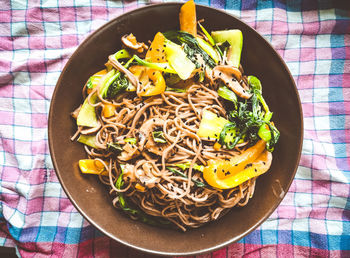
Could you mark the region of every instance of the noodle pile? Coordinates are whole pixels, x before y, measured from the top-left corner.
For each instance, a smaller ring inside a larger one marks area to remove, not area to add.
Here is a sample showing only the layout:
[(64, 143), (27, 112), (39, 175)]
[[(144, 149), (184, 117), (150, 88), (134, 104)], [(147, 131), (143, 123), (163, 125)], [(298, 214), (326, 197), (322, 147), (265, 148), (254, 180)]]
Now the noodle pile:
[[(99, 175), (100, 180), (110, 187), (110, 193), (113, 198), (113, 205), (119, 208), (120, 192), (129, 204), (140, 209), (146, 214), (172, 224), (184, 231), (189, 228), (196, 228), (206, 223), (217, 219), (226, 213), (232, 207), (246, 205), (253, 194), (255, 185), (255, 177), (234, 188), (225, 190), (216, 189), (206, 184), (200, 171), (194, 168), (199, 165), (206, 166), (209, 159), (222, 159), (227, 160), (240, 153), (244, 147), (244, 143), (231, 150), (223, 148), (219, 150), (214, 150), (215, 139), (201, 139), (196, 133), (199, 127), (203, 111), (208, 110), (220, 116), (228, 117), (213, 84), (203, 84), (194, 82), (184, 92), (166, 91), (160, 95), (147, 98), (138, 97), (135, 93), (126, 92), (118, 96), (117, 100), (108, 101), (99, 96), (100, 102), (95, 105), (101, 126), (96, 135), (96, 144), (100, 149), (90, 148), (84, 145), (90, 159), (103, 161), (108, 174)], [(125, 162), (122, 156), (115, 155), (107, 149), (110, 142), (117, 142), (124, 146), (128, 145), (125, 152), (135, 156), (131, 159)], [(115, 115), (109, 118), (102, 116), (101, 111), (106, 104), (113, 104), (116, 109)], [(188, 168), (183, 171), (186, 177), (174, 173), (167, 168), (180, 164), (188, 163)], [(155, 130), (162, 132), (167, 143), (155, 143), (151, 133)], [(124, 140), (131, 137), (137, 139), (136, 145), (128, 144)], [(120, 189), (116, 187), (116, 182), (122, 173), (123, 184)], [(122, 171), (120, 164), (125, 164)], [(132, 217), (138, 217), (128, 213)]]

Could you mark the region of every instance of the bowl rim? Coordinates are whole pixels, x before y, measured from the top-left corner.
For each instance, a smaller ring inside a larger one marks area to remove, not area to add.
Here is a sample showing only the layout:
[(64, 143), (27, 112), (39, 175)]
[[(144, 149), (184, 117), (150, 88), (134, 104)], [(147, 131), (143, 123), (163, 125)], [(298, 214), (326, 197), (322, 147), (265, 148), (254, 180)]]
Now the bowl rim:
[(281, 66), (288, 76), (293, 86), (293, 89), (296, 95), (297, 104), (300, 111), (299, 117), (300, 121), (300, 144), (297, 153), (296, 162), (294, 167), (290, 174), (292, 179), (288, 183), (286, 189), (279, 200), (274, 203), (264, 215), (248, 230), (242, 234), (214, 246), (196, 251), (182, 252), (174, 252), (158, 251), (145, 248), (129, 243), (113, 235), (102, 228), (80, 208), (78, 204), (71, 195), (62, 179), (61, 175), (58, 171), (58, 164), (54, 155), (51, 155), (54, 151), (52, 141), (53, 143), (53, 137), (51, 128), (53, 127), (53, 104), (55, 101), (58, 89), (58, 86), (61, 82), (65, 73), (73, 59), (78, 55), (79, 49), (86, 45), (97, 32), (110, 26), (116, 20), (137, 12), (141, 12), (146, 9), (158, 8), (164, 6), (173, 6), (179, 7), (184, 3), (180, 2), (168, 2), (164, 3), (147, 4), (119, 15), (108, 21), (90, 33), (76, 48), (63, 68), (55, 86), (51, 99), (48, 118), (48, 139), (50, 155), (53, 164), (55, 172), (59, 180), (61, 186), (70, 201), (77, 210), (88, 222), (105, 235), (114, 240), (128, 247), (150, 254), (168, 256), (181, 256), (196, 255), (214, 251), (236, 242), (251, 233), (267, 219), (276, 209), (287, 194), (294, 179), (299, 165), (302, 152), (304, 133), (303, 111), (299, 94), (295, 81), (288, 67), (283, 59), (280, 55), (266, 39), (254, 28), (249, 25), (233, 14), (221, 9), (214, 7), (196, 3), (196, 7), (212, 9), (216, 12), (230, 16), (250, 29), (254, 31), (256, 36), (260, 38), (274, 53), (279, 60), (282, 66)]

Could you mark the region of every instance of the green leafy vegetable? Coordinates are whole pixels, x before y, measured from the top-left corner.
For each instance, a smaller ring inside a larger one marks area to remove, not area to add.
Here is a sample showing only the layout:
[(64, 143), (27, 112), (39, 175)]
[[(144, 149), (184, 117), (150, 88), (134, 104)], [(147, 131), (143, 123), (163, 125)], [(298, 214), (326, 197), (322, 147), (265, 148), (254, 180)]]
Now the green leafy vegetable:
[(166, 143), (167, 141), (165, 137), (164, 136), (163, 131), (153, 131), (152, 134), (153, 140), (158, 143)]
[(235, 107), (236, 109), (237, 107), (237, 97), (235, 93), (231, 90), (225, 86), (220, 86), (217, 91), (219, 96), (234, 103)]
[[(146, 214), (146, 213), (130, 204), (127, 200), (123, 193), (118, 193), (119, 200), (119, 204), (121, 208), (125, 213), (133, 216), (136, 217), (143, 222), (152, 225), (158, 225), (156, 226), (169, 224), (171, 223), (167, 220), (161, 219), (162, 218), (157, 219), (150, 216)], [(123, 173), (121, 173), (118, 178), (115, 185), (117, 189), (121, 189), (124, 184), (123, 177)]]
[[(101, 85), (100, 92), (103, 98), (107, 98), (109, 99), (113, 98), (118, 94), (121, 92), (126, 90), (129, 86), (129, 82), (125, 76), (125, 75), (120, 73), (119, 71), (115, 71), (113, 68), (110, 72), (108, 72), (104, 79), (104, 80)], [(129, 52), (124, 49), (117, 51), (114, 55), (113, 55), (116, 60), (128, 58), (130, 58), (123, 67), (128, 68), (133, 61), (134, 59), (129, 53)]]
[(172, 91), (182, 93), (186, 92), (186, 89), (175, 88), (167, 87), (165, 91)]
[(207, 38), (210, 44), (213, 46), (215, 45), (215, 41), (214, 40), (208, 32), (201, 24), (199, 21), (198, 24), (204, 34)]
[(129, 82), (125, 75), (123, 74), (117, 73), (114, 80), (107, 89), (106, 92), (105, 96), (103, 94), (103, 97), (107, 97), (105, 98), (111, 99), (118, 95), (119, 93), (124, 91), (128, 88), (129, 84)]
[(88, 89), (92, 89), (94, 84), (98, 83), (98, 82), (101, 78), (101, 76), (96, 75), (92, 75), (94, 76), (91, 76), (87, 82), (86, 86)]
[[(261, 138), (267, 142), (267, 148), (269, 151), (273, 151), (274, 147), (278, 140), (280, 133), (270, 120), (271, 120), (272, 114), (262, 95), (262, 86), (260, 80), (254, 76), (249, 76), (248, 80), (251, 90), (252, 96), (250, 99), (243, 102), (238, 102), (237, 108), (229, 113), (229, 119), (236, 128), (236, 134), (234, 139), (230, 140), (228, 145), (224, 137), (227, 133), (228, 130), (225, 126), (220, 135), (220, 141), (227, 144), (225, 145), (229, 148), (234, 148), (239, 141), (248, 140), (253, 144)], [(231, 127), (228, 124), (227, 127)]]
[(206, 65), (212, 68), (216, 66), (216, 62), (199, 46), (198, 42), (194, 36), (189, 33), (181, 31), (168, 31), (162, 34), (171, 41), (175, 43), (180, 45), (184, 45), (184, 50), (187, 55), (188, 58), (194, 63), (195, 63), (197, 68), (198, 68), (202, 65), (198, 62), (198, 54), (202, 57)]
[(220, 134), (219, 143), (226, 146), (229, 149), (233, 149), (237, 143), (236, 142), (236, 137), (237, 133), (236, 124), (231, 122), (227, 124), (226, 124), (222, 130)]
[(136, 138), (125, 138), (124, 141), (131, 144), (136, 144), (137, 142)]
[(110, 152), (112, 152), (118, 155), (123, 151), (123, 148), (119, 145), (121, 144), (115, 143), (107, 143), (107, 150)]
[(142, 59), (135, 55), (133, 57), (136, 62), (140, 65), (148, 67), (154, 69), (166, 72), (167, 73), (172, 73), (176, 74), (176, 71), (167, 63), (154, 63), (146, 61)]
[(85, 135), (81, 134), (77, 140), (79, 142), (94, 148), (97, 149), (98, 149), (97, 145), (96, 144), (96, 135)]
[[(177, 174), (185, 178), (188, 178), (184, 173), (174, 168), (170, 167), (165, 167), (171, 172)], [(194, 182), (195, 183), (197, 187), (205, 187), (206, 185), (206, 184), (200, 181), (193, 179), (192, 178), (192, 182)]]
[[(191, 164), (190, 162), (186, 162), (186, 163), (173, 164), (176, 166), (182, 169), (183, 171), (189, 168)], [(204, 168), (204, 166), (196, 164), (194, 164), (193, 167), (193, 169), (203, 172)]]

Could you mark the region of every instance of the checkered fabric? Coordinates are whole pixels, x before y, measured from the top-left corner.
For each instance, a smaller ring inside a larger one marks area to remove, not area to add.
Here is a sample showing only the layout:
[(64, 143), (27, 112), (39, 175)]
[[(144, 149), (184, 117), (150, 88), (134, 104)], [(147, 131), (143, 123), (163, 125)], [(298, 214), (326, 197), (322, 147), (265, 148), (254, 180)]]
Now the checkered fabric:
[[(0, 193), (0, 246), (16, 247), (17, 254), (24, 257), (93, 257), (134, 257), (139, 253), (113, 241), (94, 228), (78, 213), (64, 193), (55, 174), (48, 149), (47, 120), (51, 96), (58, 78), (65, 64), (78, 45), (92, 32), (107, 21), (127, 11), (147, 3), (143, 1), (85, 0), (45, 0), (9, 0), (0, 2), (0, 169), (1, 176)], [(247, 1), (201, 0), (195, 2), (223, 9), (239, 17), (263, 35), (285, 60), (296, 82), (303, 106), (305, 131), (301, 161), (295, 178), (287, 195), (275, 212), (256, 230), (238, 242), (220, 250), (199, 257), (231, 257), (235, 256), (260, 257), (298, 257), (311, 256), (350, 257), (350, 60), (350, 12), (337, 6), (337, 1)]]

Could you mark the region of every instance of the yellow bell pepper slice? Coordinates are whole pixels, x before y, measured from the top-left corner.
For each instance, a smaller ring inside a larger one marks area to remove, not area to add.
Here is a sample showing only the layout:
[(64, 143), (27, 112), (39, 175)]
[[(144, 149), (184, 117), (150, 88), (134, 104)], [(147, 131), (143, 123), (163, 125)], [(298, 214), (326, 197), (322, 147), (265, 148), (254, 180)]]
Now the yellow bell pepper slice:
[(106, 118), (112, 117), (115, 113), (116, 108), (115, 107), (114, 105), (110, 104), (104, 104), (102, 111), (102, 115)]
[(228, 167), (232, 167), (230, 170), (231, 173), (234, 174), (242, 170), (250, 163), (251, 163), (259, 157), (261, 153), (265, 150), (266, 142), (262, 140), (259, 140), (255, 145), (249, 148), (239, 155), (235, 156), (228, 161), (224, 160), (216, 161), (218, 160), (212, 160), (208, 162), (210, 167), (211, 166), (217, 168), (219, 178), (225, 178), (225, 173), (221, 172), (224, 170)]
[(154, 84), (149, 84), (142, 89), (140, 95), (141, 96), (152, 96), (160, 94), (164, 92), (166, 88), (166, 85), (165, 80), (161, 72), (157, 70), (151, 69), (147, 69), (147, 74), (149, 78), (153, 83)]
[(145, 60), (150, 62), (157, 63), (166, 62), (166, 57), (164, 49), (164, 45), (165, 39), (164, 35), (160, 32), (158, 32), (155, 36), (146, 54), (145, 59)]
[(92, 87), (87, 89), (87, 94), (90, 94), (93, 89), (96, 88), (99, 82), (103, 75), (104, 75), (108, 72), (106, 71), (108, 70), (104, 69), (100, 71), (91, 76), (89, 79), (92, 85)]
[(97, 175), (101, 174), (104, 175), (108, 175), (108, 173), (105, 169), (104, 164), (102, 164), (102, 162), (98, 160), (88, 159), (82, 159), (80, 160), (79, 161), (79, 167), (82, 173), (87, 174), (93, 174)]
[(253, 162), (247, 164), (244, 169), (237, 172), (234, 168), (233, 164), (228, 163), (220, 166), (221, 171), (224, 175), (224, 177), (219, 177), (219, 170), (212, 166), (208, 166), (204, 168), (203, 174), (204, 178), (208, 184), (216, 188), (223, 189), (228, 189), (233, 188), (245, 182), (250, 179), (258, 176), (266, 172), (270, 168), (272, 160), (272, 154), (266, 150)]

